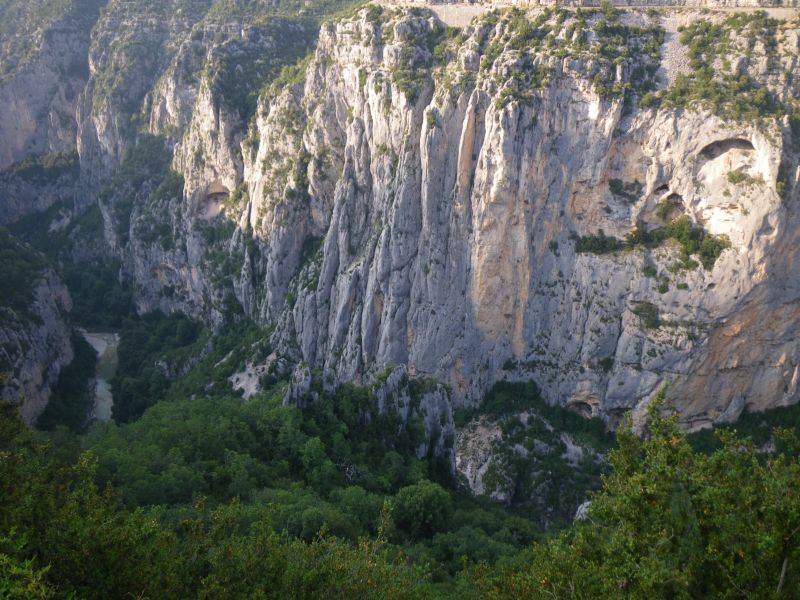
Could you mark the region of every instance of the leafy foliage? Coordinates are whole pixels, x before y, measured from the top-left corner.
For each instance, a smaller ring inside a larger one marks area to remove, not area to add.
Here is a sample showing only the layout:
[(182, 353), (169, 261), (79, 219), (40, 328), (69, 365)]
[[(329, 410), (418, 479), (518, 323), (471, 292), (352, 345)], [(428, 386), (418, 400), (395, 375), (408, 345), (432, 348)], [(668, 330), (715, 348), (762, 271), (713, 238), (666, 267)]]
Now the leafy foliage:
[(133, 317), (135, 313), (132, 292), (127, 286), (123, 286), (119, 280), (119, 263), (115, 260), (107, 260), (88, 265), (69, 262), (62, 265), (62, 277), (69, 290), (73, 305), (71, 316), (73, 321), (85, 327), (98, 328), (117, 328), (121, 326), (123, 319)]
[[(532, 21), (521, 9), (493, 11), (482, 16), (480, 22), (500, 28), (500, 33), (484, 49), (479, 70), (486, 72), (494, 68), (499, 58), (505, 54), (504, 69), (497, 74), (498, 82), (509, 82), (499, 95), (498, 109), (512, 100), (531, 105), (536, 90), (547, 85), (550, 71), (538, 62), (542, 57), (569, 58), (575, 67), (586, 70), (585, 76), (591, 79), (595, 90), (601, 97), (612, 98), (625, 97), (626, 102), (655, 88), (655, 76), (660, 60), (660, 46), (664, 38), (664, 30), (657, 25), (634, 26), (623, 23), (617, 12), (606, 10), (595, 11), (579, 9), (573, 12), (563, 8), (542, 10)], [(619, 71), (618, 65), (626, 65), (627, 69)]]
[(672, 418), (657, 415), (663, 403), (657, 400), (650, 412), (649, 435), (643, 440), (626, 428), (618, 433), (619, 447), (608, 455), (613, 471), (605, 477), (603, 491), (593, 498), (588, 519), (577, 523), (565, 532), (521, 557), (517, 565), (495, 574), (477, 568), (464, 592), (473, 597), (620, 597), (643, 598), (739, 597), (792, 598), (799, 584), (797, 571), (785, 568), (800, 559), (800, 463), (796, 460), (797, 439), (785, 434), (779, 435), (795, 444), (792, 454), (782, 453), (768, 457), (759, 456), (751, 442), (728, 435), (721, 435), (722, 448), (709, 455), (695, 454)]
[(41, 277), (43, 272), (47, 267), (47, 262), (45, 258), (33, 249), (19, 241), (4, 228), (0, 227), (0, 296), (3, 305), (23, 315), (28, 315), (33, 298), (34, 287)]
[(761, 183), (763, 184), (763, 179), (760, 175), (756, 177), (750, 175), (740, 168), (733, 171), (729, 172), (727, 176), (728, 182), (734, 185), (743, 185), (749, 187)]
[(201, 326), (183, 315), (167, 317), (160, 313), (151, 313), (139, 319), (126, 319), (120, 333), (121, 339), (118, 351), (119, 365), (111, 384), (114, 399), (113, 414), (115, 420), (124, 422), (134, 420), (140, 416), (146, 408), (164, 397), (169, 387), (168, 366), (190, 357), (197, 350), (198, 340), (201, 344)]
[(38, 436), (25, 430), (12, 404), (0, 404), (0, 500), (4, 508), (0, 516), (0, 590), (13, 592), (12, 597), (39, 598), (59, 597), (104, 598), (125, 596), (169, 598), (206, 597), (282, 597), (333, 598), (364, 597), (419, 598), (431, 595), (422, 570), (407, 565), (380, 535), (355, 547), (328, 536), (319, 536), (310, 543), (285, 538), (271, 530), (269, 509), (263, 506), (245, 506), (235, 502), (208, 510), (201, 502), (181, 513), (179, 522), (159, 522), (160, 511), (122, 510), (110, 494), (100, 494), (93, 481), (94, 461), (90, 454), (83, 454), (73, 466), (48, 458), (47, 448)]
[[(753, 443), (722, 431), (719, 448), (708, 454), (694, 452), (672, 417), (662, 417), (663, 393), (652, 405), (644, 439), (624, 427), (618, 434), (618, 447), (609, 454), (611, 469), (589, 507), (588, 518), (522, 551), (510, 535), (514, 519), (454, 499), (447, 489), (425, 480), (401, 487), (391, 505), (357, 486), (340, 486), (323, 500), (309, 488), (276, 490), (260, 497), (273, 503), (226, 501), (213, 507), (198, 499), (191, 507), (121, 509), (111, 493), (100, 494), (94, 484), (95, 458), (86, 452), (71, 466), (45, 446), (41, 437), (24, 429), (12, 404), (0, 404), (0, 566), (0, 589), (17, 597), (67, 597), (102, 598), (124, 594), (170, 598), (201, 597), (443, 597), (739, 597), (791, 598), (800, 583), (792, 566), (800, 559), (800, 470), (798, 437), (784, 430), (773, 433), (780, 449), (773, 456), (758, 453)], [(120, 453), (151, 444), (159, 436), (180, 449), (212, 447), (202, 433), (213, 432), (214, 403), (185, 402), (191, 414), (176, 404), (161, 404), (148, 412), (147, 441), (130, 434)], [(319, 436), (292, 441), (304, 470), (323, 463), (328, 449)], [(393, 530), (418, 540), (407, 547), (411, 558), (446, 568), (428, 571), (409, 565), (400, 548), (389, 542)], [(230, 404), (222, 412), (260, 422), (268, 404)], [(344, 531), (348, 518), (355, 531), (370, 531), (354, 545), (324, 532), (329, 526)], [(195, 425), (171, 431), (199, 408), (210, 422), (185, 439)], [(225, 418), (219, 440), (243, 439)], [(479, 560), (453, 579), (465, 555)], [(102, 432), (94, 433), (92, 444), (102, 453)], [(159, 425), (156, 413), (163, 407), (171, 415)], [(169, 457), (170, 452), (152, 448), (152, 457)], [(276, 403), (268, 410), (299, 411)], [(280, 534), (302, 526), (292, 538)], [(490, 565), (498, 555), (505, 561)]]
[(583, 236), (579, 237), (575, 240), (575, 249), (577, 253), (587, 253), (602, 254), (619, 251), (625, 247), (624, 242), (612, 236), (605, 235), (604, 231), (600, 230), (596, 235)]
[(0, 181), (15, 178), (26, 180), (38, 184), (51, 184), (58, 183), (60, 179), (65, 178), (77, 179), (79, 175), (79, 158), (76, 150), (72, 149), (59, 153), (53, 153), (40, 155), (34, 154), (30, 155), (21, 161), (12, 165), (0, 173)]
[(415, 484), (402, 488), (395, 497), (392, 508), (392, 514), (395, 525), (414, 539), (429, 537), (438, 532), (448, 529), (453, 510), (452, 501), (449, 494), (438, 484), (424, 480)]
[(646, 248), (656, 248), (671, 239), (680, 245), (680, 261), (678, 268), (693, 270), (698, 264), (690, 257), (697, 255), (704, 268), (710, 271), (723, 251), (731, 245), (726, 236), (716, 236), (709, 234), (702, 228), (695, 225), (685, 215), (671, 221), (663, 227), (647, 231), (637, 228), (628, 234), (624, 241), (604, 234), (602, 230), (597, 235), (574, 237), (576, 252), (587, 252), (602, 254), (642, 246)]
[[(317, 26), (313, 20), (304, 18), (265, 17), (262, 4), (256, 28), (250, 32), (246, 41), (231, 39), (213, 46), (204, 68), (206, 77), (212, 90), (228, 108), (238, 112), (241, 125), (247, 124), (255, 113), (259, 95), (282, 71), (286, 66), (300, 62), (312, 46), (317, 35)], [(225, 3), (217, 3), (216, 9)], [(220, 13), (212, 11), (214, 17)]]
[(793, 432), (796, 436), (800, 437), (800, 403), (791, 406), (779, 407), (763, 412), (751, 412), (745, 409), (735, 423), (717, 425), (712, 429), (705, 429), (689, 434), (688, 439), (696, 451), (709, 453), (722, 447), (718, 433), (722, 431), (735, 434), (741, 437), (751, 438), (756, 447), (763, 449), (775, 446), (780, 448), (784, 447), (782, 441), (774, 435), (775, 431), (785, 429)]
[[(685, 27), (680, 28), (680, 41), (687, 47), (690, 60), (691, 74), (680, 74), (668, 89), (647, 94), (642, 100), (642, 107), (659, 106), (682, 108), (697, 105), (707, 107), (720, 117), (737, 121), (757, 122), (767, 118), (775, 118), (792, 112), (791, 105), (786, 105), (765, 87), (761, 86), (746, 72), (734, 72), (731, 65), (731, 58), (737, 56), (751, 57), (757, 44), (762, 47), (767, 64), (773, 69), (777, 63), (777, 32), (779, 21), (771, 18), (763, 11), (749, 13), (733, 13), (721, 23), (713, 23), (706, 19), (697, 19)], [(737, 39), (745, 39), (744, 48), (738, 43)]]

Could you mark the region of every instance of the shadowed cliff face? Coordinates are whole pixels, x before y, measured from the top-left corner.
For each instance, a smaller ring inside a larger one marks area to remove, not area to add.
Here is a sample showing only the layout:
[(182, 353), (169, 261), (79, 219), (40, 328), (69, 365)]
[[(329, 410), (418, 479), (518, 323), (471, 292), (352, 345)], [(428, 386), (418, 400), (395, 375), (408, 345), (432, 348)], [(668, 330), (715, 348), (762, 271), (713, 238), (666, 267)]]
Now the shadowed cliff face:
[(0, 281), (0, 296), (3, 300), (0, 304), (0, 399), (18, 401), (21, 416), (28, 425), (32, 425), (46, 407), (52, 389), (56, 384), (61, 368), (72, 360), (73, 351), (70, 339), (71, 329), (65, 319), (72, 305), (66, 288), (41, 255), (12, 237), (5, 229), (0, 229)]
[[(272, 345), (300, 374), (313, 367), (342, 380), (362, 381), (389, 364), (405, 364), (409, 374), (430, 376), (450, 385), (453, 403), (473, 402), (498, 379), (537, 380), (546, 399), (615, 422), (626, 410), (639, 409), (666, 382), (688, 425), (697, 426), (797, 400), (797, 291), (792, 283), (796, 260), (798, 142), (791, 133), (798, 95), (798, 22), (725, 21), (727, 14), (706, 17), (721, 25), (725, 37), (686, 47), (676, 27), (697, 21), (698, 15), (661, 16), (546, 11), (527, 18), (516, 12), (487, 13), (460, 32), (449, 31), (427, 10), (371, 8), (319, 27), (300, 20), (253, 22), (220, 21), (200, 6), (168, 21), (146, 22), (112, 2), (92, 32), (91, 73), (78, 112), (83, 202), (98, 201), (104, 215), (106, 241), (134, 285), (140, 310), (181, 310), (218, 325), (233, 306), (273, 329)], [(295, 61), (313, 41), (317, 47), (300, 66), (279, 76), (267, 66)], [(693, 78), (706, 65), (717, 78)], [(138, 161), (135, 149), (152, 148)]]

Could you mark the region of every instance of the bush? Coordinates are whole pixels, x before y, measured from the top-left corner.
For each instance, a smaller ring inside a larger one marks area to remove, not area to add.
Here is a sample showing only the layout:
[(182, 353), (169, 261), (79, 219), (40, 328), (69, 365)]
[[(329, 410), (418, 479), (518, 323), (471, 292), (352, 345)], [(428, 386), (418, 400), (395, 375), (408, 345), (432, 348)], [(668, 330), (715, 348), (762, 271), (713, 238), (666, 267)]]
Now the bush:
[(449, 493), (439, 485), (424, 479), (416, 484), (402, 488), (394, 498), (391, 515), (395, 525), (401, 532), (413, 540), (418, 540), (431, 537), (435, 533), (446, 530), (453, 513), (453, 506)]
[[(643, 246), (647, 248), (655, 248), (670, 240), (674, 240), (681, 246), (681, 261), (678, 268), (693, 269), (699, 265), (690, 257), (698, 253), (705, 270), (712, 270), (716, 260), (725, 248), (730, 247), (730, 241), (724, 236), (714, 236), (705, 232), (702, 228), (695, 226), (686, 215), (672, 221), (662, 228), (646, 231), (637, 227), (628, 234), (624, 241), (604, 234), (601, 229), (597, 235), (573, 238), (576, 242), (576, 253), (589, 252), (600, 254)], [(655, 272), (645, 267), (645, 276), (654, 276)]]
[(583, 253), (587, 252), (597, 254), (602, 254), (619, 251), (624, 248), (624, 243), (613, 236), (606, 236), (601, 229), (598, 234), (580, 237), (576, 239), (575, 249), (577, 253)]
[[(645, 105), (654, 106), (660, 103), (669, 107), (687, 107), (697, 104), (706, 106), (720, 117), (742, 122), (754, 122), (768, 118), (775, 118), (791, 112), (791, 107), (780, 102), (770, 90), (761, 86), (747, 75), (731, 72), (729, 58), (736, 46), (731, 34), (740, 37), (745, 29), (750, 53), (758, 40), (763, 44), (769, 63), (774, 64), (778, 61), (776, 35), (778, 21), (767, 17), (764, 12), (747, 15), (741, 13), (733, 14), (721, 23), (712, 23), (705, 19), (699, 19), (681, 29), (680, 42), (687, 46), (691, 65), (693, 70), (691, 74), (678, 76), (671, 87), (649, 96)], [(717, 68), (717, 60), (721, 60), (723, 67), (721, 73)]]
[(615, 361), (613, 357), (606, 357), (598, 361), (598, 366), (605, 372), (610, 372), (612, 369)]
[(742, 168), (741, 168), (728, 173), (727, 178), (728, 182), (734, 185), (743, 185), (749, 187), (760, 183), (763, 184), (763, 178), (760, 176), (754, 177), (745, 172)]
[(634, 307), (632, 311), (635, 315), (639, 317), (643, 328), (648, 329), (657, 329), (660, 325), (660, 320), (658, 308), (654, 304), (647, 302), (641, 302)]

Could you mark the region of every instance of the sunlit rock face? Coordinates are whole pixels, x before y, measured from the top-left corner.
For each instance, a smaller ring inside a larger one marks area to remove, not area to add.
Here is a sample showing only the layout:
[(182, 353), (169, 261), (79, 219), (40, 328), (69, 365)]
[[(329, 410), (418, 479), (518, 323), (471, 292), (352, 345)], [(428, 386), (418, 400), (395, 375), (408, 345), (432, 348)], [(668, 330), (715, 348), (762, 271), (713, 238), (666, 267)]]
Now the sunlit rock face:
[[(413, 99), (401, 91), (393, 79), (406, 39), (437, 24), (428, 16), (403, 13), (379, 25), (365, 18), (326, 27), (304, 83), (265, 105), (258, 126), (260, 145), (245, 163), (245, 179), (253, 192), (245, 214), (269, 258), (261, 266), (270, 285), (257, 314), (267, 322), (279, 322), (276, 338), (293, 350), (298, 360), (356, 379), (385, 364), (406, 364), (410, 373), (431, 375), (451, 385), (455, 401), (473, 401), (497, 379), (536, 379), (548, 399), (615, 422), (628, 409), (638, 414), (655, 391), (668, 382), (687, 426), (700, 426), (741, 411), (797, 401), (795, 321), (776, 323), (768, 316), (796, 302), (794, 285), (774, 278), (792, 268), (791, 250), (796, 209), (778, 194), (781, 164), (796, 165), (796, 150), (779, 121), (771, 127), (725, 119), (703, 109), (630, 109), (621, 98), (601, 98), (591, 80), (591, 61), (542, 54), (535, 59), (553, 73), (530, 102), (503, 101), (519, 55), (506, 49), (488, 69), (480, 65), (504, 29), (481, 20), (468, 28), (451, 61), (424, 80)], [(681, 216), (728, 244), (709, 268), (675, 269), (681, 253), (677, 243), (599, 254), (576, 252), (575, 238), (600, 232), (622, 239), (635, 228), (652, 231)], [(268, 188), (275, 180), (264, 176), (268, 156), (299, 156), (280, 124), (299, 108), (300, 116), (291, 122), (301, 131), (309, 197), (299, 201)], [(764, 335), (763, 324), (771, 323), (776, 346), (768, 342), (728, 367), (717, 339), (731, 340), (730, 321), (752, 310), (761, 314), (736, 329), (736, 339)], [(784, 65), (797, 64), (797, 45), (788, 27), (781, 36)], [(301, 239), (324, 235), (319, 251), (299, 267)], [(752, 56), (748, 72), (754, 77), (769, 78), (765, 62)], [(776, 303), (755, 301), (756, 295), (783, 289)], [(656, 327), (643, 319), (641, 307), (650, 307), (658, 317)], [(775, 81), (781, 93), (798, 94), (792, 82)]]
[[(626, 43), (618, 44), (601, 11), (580, 18), (571, 12), (533, 13), (529, 30), (509, 13), (486, 13), (452, 37), (434, 13), (419, 9), (367, 9), (352, 17), (322, 24), (307, 62), (247, 101), (233, 102), (224, 65), (255, 65), (295, 40), (297, 56), (304, 54), (310, 32), (299, 22), (262, 24), (213, 20), (202, 1), (162, 18), (144, 18), (125, 3), (112, 0), (92, 31), (88, 82), (78, 102), (76, 120), (82, 186), (78, 204), (99, 203), (108, 250), (120, 258), (140, 310), (180, 310), (219, 327), (233, 309), (269, 327), (274, 357), (289, 368), (318, 370), (341, 381), (368, 382), (388, 365), (403, 365), (410, 377), (430, 377), (447, 385), (449, 403), (475, 403), (495, 381), (535, 379), (547, 400), (616, 424), (627, 410), (638, 416), (656, 391), (666, 383), (687, 427), (694, 427), (798, 400), (797, 196), (798, 148), (788, 115), (735, 119), (705, 102), (642, 103), (645, 93), (674, 88), (693, 69), (676, 28), (702, 17), (699, 13), (622, 12), (614, 26), (625, 27)], [(718, 67), (751, 79), (787, 106), (798, 100), (798, 21), (779, 23), (769, 44), (742, 28)], [(679, 219), (720, 245), (705, 262), (696, 247), (687, 256), (676, 239), (586, 252), (589, 236), (617, 239), (655, 233)], [(172, 185), (160, 174), (131, 187), (109, 185), (127, 155), (147, 134), (160, 137)], [(119, 206), (132, 206), (121, 227)], [(729, 13), (704, 15), (720, 22)]]

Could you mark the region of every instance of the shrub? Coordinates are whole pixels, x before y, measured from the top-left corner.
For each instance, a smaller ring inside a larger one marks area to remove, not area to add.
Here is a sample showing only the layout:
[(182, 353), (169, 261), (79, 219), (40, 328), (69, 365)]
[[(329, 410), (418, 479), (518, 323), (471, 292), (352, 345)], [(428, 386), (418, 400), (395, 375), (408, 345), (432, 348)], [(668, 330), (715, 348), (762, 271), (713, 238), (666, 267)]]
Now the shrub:
[(603, 254), (620, 250), (625, 246), (623, 242), (612, 236), (606, 236), (601, 229), (596, 235), (585, 236), (577, 238), (575, 248), (577, 253), (582, 253), (587, 252), (597, 254)]
[(760, 175), (756, 177), (750, 175), (741, 168), (728, 173), (727, 178), (728, 182), (734, 185), (743, 185), (747, 187), (750, 187), (757, 184), (763, 184), (763, 179)]
[(660, 320), (658, 308), (653, 304), (649, 302), (641, 302), (634, 307), (632, 311), (635, 315), (639, 317), (643, 328), (648, 329), (657, 329), (660, 325)]
[(602, 359), (598, 362), (598, 366), (605, 372), (609, 372), (612, 370), (614, 363), (614, 358), (609, 356)]

